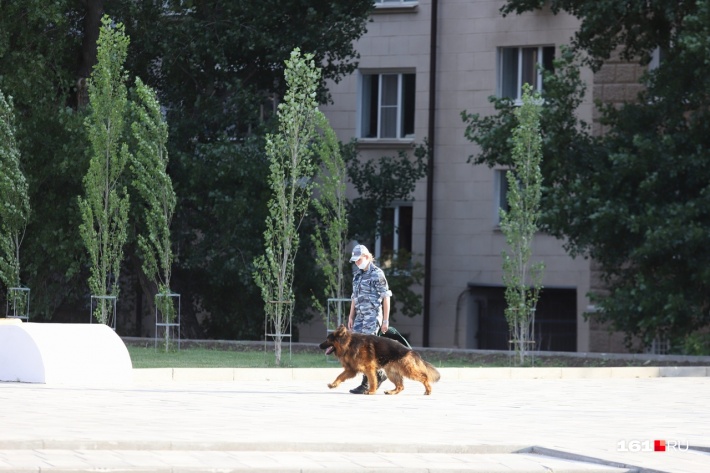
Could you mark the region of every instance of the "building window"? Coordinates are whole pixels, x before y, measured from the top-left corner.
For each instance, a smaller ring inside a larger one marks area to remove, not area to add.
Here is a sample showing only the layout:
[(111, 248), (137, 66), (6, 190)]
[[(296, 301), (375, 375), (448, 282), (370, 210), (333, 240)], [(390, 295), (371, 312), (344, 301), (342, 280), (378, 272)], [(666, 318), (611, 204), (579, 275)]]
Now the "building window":
[(510, 209), (507, 198), (508, 190), (508, 185), (507, 174), (508, 170), (502, 169), (504, 170), (495, 170), (494, 183), (494, 190), (495, 194), (494, 203), (494, 208), (495, 212), (494, 217), (494, 221), (496, 225), (500, 225), (501, 221), (501, 209), (508, 213)]
[(383, 74), (361, 74), (361, 111), (360, 138), (383, 139), (389, 138), (396, 139), (413, 137), (414, 133), (415, 73), (387, 73)]
[(392, 206), (383, 210), (382, 214), (380, 235), (377, 237), (375, 245), (375, 255), (380, 260), (382, 267), (387, 268), (392, 266), (393, 259), (400, 250), (406, 250), (410, 255), (412, 251), (413, 208), (410, 202), (405, 204)]
[(555, 52), (554, 46), (539, 46), (537, 47), (509, 47), (499, 49), (499, 96), (503, 98), (509, 98), (517, 102), (522, 100), (522, 88), (525, 83), (532, 85), (534, 90), (542, 92), (542, 70), (552, 71)]
[(656, 69), (664, 62), (666, 54), (666, 50), (658, 47), (651, 53), (651, 59), (649, 63), (648, 68), (652, 71)]

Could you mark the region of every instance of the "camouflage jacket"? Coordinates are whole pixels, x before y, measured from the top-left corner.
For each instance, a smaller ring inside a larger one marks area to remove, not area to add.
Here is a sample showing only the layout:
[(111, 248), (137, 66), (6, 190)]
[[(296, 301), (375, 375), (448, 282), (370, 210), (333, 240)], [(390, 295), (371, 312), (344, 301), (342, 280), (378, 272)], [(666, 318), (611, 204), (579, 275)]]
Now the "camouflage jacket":
[(366, 270), (356, 270), (353, 280), (353, 292), (351, 298), (355, 307), (355, 319), (353, 328), (354, 332), (374, 334), (377, 330), (377, 322), (382, 318), (382, 302), (385, 297), (391, 297), (392, 293), (389, 289), (387, 281), (384, 272), (372, 262)]

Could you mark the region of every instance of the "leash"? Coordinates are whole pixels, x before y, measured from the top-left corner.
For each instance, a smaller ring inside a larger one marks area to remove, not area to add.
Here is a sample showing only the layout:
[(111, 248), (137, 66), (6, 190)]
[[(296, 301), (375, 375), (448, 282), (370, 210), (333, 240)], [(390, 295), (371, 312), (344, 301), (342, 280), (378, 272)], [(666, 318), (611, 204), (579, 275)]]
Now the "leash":
[(382, 336), (399, 342), (401, 343), (410, 349), (413, 349), (409, 343), (403, 335), (395, 328), (390, 326), (386, 332), (382, 332), (381, 325), (379, 321), (377, 322), (378, 330), (378, 336)]

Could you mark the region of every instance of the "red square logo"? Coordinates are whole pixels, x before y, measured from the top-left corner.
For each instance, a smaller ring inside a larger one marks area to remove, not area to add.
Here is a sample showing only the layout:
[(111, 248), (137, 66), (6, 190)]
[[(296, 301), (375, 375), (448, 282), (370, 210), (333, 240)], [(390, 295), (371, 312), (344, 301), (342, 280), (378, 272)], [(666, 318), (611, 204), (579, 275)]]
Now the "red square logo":
[(658, 452), (662, 452), (666, 451), (666, 444), (665, 440), (654, 440), (654, 451)]

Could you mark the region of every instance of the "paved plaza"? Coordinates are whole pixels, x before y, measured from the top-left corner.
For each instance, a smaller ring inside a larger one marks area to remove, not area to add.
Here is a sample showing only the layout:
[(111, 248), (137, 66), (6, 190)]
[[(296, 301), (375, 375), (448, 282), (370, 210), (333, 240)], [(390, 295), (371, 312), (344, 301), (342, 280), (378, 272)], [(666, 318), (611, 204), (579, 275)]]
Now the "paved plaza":
[[(706, 473), (710, 471), (710, 368), (601, 368), (597, 369), (499, 368), (441, 369), (442, 379), (426, 397), (421, 384), (408, 380), (400, 395), (354, 396), (347, 392), (360, 381), (354, 379), (331, 391), (327, 386), (340, 369), (182, 369), (134, 370), (134, 383), (121, 385), (57, 385), (0, 383), (0, 472), (244, 472), (248, 471), (301, 472), (331, 471), (344, 472), (596, 472), (653, 471)], [(661, 446), (665, 440), (666, 451), (653, 451)]]

